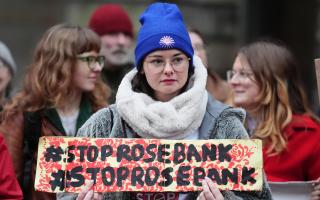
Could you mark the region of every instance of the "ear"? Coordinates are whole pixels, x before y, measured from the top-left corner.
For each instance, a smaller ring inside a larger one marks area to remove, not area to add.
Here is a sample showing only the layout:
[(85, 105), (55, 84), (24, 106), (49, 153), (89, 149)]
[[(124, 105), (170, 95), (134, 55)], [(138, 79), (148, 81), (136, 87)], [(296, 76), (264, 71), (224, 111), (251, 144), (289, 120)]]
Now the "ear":
[(140, 72), (140, 74), (145, 74), (143, 67)]

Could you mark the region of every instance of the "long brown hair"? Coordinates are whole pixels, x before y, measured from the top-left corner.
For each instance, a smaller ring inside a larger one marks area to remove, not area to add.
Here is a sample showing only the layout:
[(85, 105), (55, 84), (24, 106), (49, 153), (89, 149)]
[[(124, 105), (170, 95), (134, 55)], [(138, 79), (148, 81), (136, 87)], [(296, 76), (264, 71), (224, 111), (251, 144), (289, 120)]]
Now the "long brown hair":
[(258, 104), (256, 107), (255, 112), (259, 113), (261, 117), (260, 121), (254, 132), (253, 137), (262, 139), (269, 147), (268, 152), (271, 153), (279, 153), (286, 148), (287, 138), (283, 135), (282, 131), (292, 119), (292, 114), (307, 114), (317, 121), (319, 121), (317, 117), (312, 113), (309, 107), (306, 95), (303, 90), (297, 67), (297, 63), (289, 49), (279, 42), (269, 41), (259, 41), (248, 45), (239, 50), (238, 55), (242, 56), (246, 59), (254, 74), (256, 81), (260, 88), (260, 92), (258, 98)]
[[(6, 118), (13, 115), (18, 112), (25, 112), (23, 111), (33, 112), (45, 108), (62, 106), (72, 90), (73, 83), (72, 82), (73, 71), (76, 66), (77, 59), (77, 55), (85, 52), (94, 51), (99, 52), (101, 44), (99, 36), (89, 29), (78, 26), (63, 24), (58, 24), (48, 29), (37, 45), (35, 50), (32, 64), (29, 67), (24, 80), (24, 84), (22, 90), (14, 96), (12, 100), (4, 107), (3, 117)], [(94, 110), (96, 110), (107, 105), (107, 99), (110, 93), (110, 89), (99, 79), (96, 83), (95, 89), (91, 92), (86, 93), (90, 100)]]

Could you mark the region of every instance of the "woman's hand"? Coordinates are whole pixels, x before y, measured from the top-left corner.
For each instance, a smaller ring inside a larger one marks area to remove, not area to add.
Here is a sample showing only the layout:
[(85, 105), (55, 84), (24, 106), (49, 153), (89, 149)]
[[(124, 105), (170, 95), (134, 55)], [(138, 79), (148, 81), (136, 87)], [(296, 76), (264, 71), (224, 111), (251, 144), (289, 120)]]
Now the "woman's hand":
[(220, 191), (214, 184), (212, 180), (207, 177), (202, 181), (202, 184), (203, 190), (200, 194), (197, 199), (198, 200), (223, 200), (224, 198)]
[(101, 193), (97, 193), (92, 190), (93, 184), (94, 182), (92, 181), (88, 183), (85, 187), (79, 194), (76, 200), (101, 200), (103, 199), (103, 195)]
[(311, 200), (320, 200), (320, 179), (319, 177), (317, 181), (314, 185), (314, 188), (312, 192), (311, 193)]

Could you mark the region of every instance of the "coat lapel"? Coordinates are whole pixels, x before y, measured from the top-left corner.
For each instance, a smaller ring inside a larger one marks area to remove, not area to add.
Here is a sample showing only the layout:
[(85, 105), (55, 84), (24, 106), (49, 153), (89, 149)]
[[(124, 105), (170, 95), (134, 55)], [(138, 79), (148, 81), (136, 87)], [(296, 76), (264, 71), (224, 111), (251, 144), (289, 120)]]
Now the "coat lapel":
[[(76, 126), (76, 130), (78, 130), (91, 115), (92, 113), (92, 108), (90, 102), (88, 98), (84, 96), (81, 101), (80, 106), (79, 117), (78, 115)], [(49, 122), (62, 133), (65, 135), (66, 135), (66, 133), (63, 127), (61, 120), (57, 111), (55, 108), (51, 108), (49, 109), (45, 109), (44, 111), (44, 115), (46, 119), (48, 119)]]

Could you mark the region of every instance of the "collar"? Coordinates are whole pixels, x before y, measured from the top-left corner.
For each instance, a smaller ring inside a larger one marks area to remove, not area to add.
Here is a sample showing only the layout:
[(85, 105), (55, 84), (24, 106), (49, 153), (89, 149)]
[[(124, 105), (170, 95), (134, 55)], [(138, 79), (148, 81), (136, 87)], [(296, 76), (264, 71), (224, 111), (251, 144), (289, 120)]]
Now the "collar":
[[(83, 95), (83, 96), (80, 103), (80, 108), (79, 115), (77, 119), (76, 125), (76, 129), (77, 131), (92, 114), (93, 113), (91, 104), (89, 98)], [(61, 121), (57, 111), (55, 108), (48, 108), (43, 111), (44, 115), (44, 116), (50, 123), (62, 133), (65, 135), (66, 133), (64, 129)]]
[(201, 125), (199, 129), (199, 135), (201, 139), (210, 139), (211, 134), (213, 131), (216, 120), (225, 109), (231, 107), (227, 105), (220, 102), (215, 99), (210, 95), (208, 95), (208, 100), (206, 108), (206, 112), (202, 121)]

